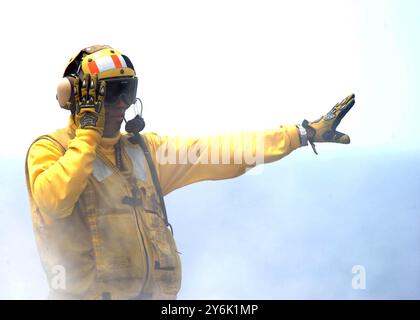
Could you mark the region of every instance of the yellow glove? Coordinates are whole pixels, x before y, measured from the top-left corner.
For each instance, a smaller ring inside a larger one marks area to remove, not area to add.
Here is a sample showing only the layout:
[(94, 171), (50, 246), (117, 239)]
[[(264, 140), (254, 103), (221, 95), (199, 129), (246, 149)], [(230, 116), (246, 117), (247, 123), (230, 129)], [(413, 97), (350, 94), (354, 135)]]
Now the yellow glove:
[(314, 142), (331, 142), (345, 144), (350, 144), (350, 137), (346, 134), (336, 131), (337, 126), (338, 126), (343, 118), (354, 105), (355, 103), (355, 95), (351, 94), (339, 103), (338, 103), (324, 116), (313, 122), (309, 122), (306, 120), (303, 121), (302, 125), (306, 130), (308, 139), (315, 153), (318, 154), (315, 148)]
[(77, 128), (97, 130), (102, 136), (105, 122), (105, 110), (104, 103), (105, 97), (106, 81), (98, 81), (97, 77), (93, 78), (88, 74), (86, 74), (83, 80), (77, 78), (74, 85), (75, 91), (75, 101), (76, 105), (75, 122)]

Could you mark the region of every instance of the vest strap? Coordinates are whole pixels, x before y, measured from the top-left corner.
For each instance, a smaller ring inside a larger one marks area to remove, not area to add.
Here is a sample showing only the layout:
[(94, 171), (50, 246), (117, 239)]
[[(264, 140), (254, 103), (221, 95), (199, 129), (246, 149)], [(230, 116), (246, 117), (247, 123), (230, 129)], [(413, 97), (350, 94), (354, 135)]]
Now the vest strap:
[(150, 171), (155, 188), (159, 198), (164, 218), (165, 225), (170, 228), (172, 235), (174, 235), (173, 229), (171, 225), (168, 220), (166, 208), (159, 180), (157, 175), (156, 168), (154, 164), (150, 153), (146, 143), (145, 142), (143, 136), (136, 132), (133, 136), (129, 138), (129, 141), (134, 144), (138, 144), (142, 149), (145, 155)]

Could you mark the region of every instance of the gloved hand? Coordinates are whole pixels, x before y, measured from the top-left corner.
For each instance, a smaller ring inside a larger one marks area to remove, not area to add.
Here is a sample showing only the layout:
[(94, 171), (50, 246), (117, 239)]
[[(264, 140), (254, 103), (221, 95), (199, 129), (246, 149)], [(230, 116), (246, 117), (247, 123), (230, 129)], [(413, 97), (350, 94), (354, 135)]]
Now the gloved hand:
[(96, 76), (94, 79), (88, 73), (83, 80), (77, 78), (74, 85), (75, 91), (75, 102), (76, 106), (75, 123), (78, 128), (97, 130), (102, 136), (105, 122), (105, 109), (104, 105), (106, 85), (106, 81), (99, 81)]
[(315, 148), (314, 142), (330, 142), (346, 144), (350, 144), (350, 137), (346, 134), (336, 131), (337, 126), (338, 126), (343, 118), (354, 105), (355, 103), (355, 95), (351, 94), (339, 103), (338, 103), (324, 116), (313, 122), (309, 122), (306, 120), (303, 121), (302, 125), (306, 130), (308, 139), (315, 153), (318, 154)]

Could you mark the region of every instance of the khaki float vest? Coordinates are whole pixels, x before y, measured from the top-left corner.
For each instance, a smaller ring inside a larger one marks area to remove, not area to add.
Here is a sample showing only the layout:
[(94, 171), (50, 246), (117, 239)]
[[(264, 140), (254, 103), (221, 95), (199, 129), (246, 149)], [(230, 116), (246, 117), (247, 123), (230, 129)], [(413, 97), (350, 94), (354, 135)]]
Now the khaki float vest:
[[(93, 165), (93, 173), (75, 206), (71, 215), (64, 218), (48, 221), (36, 205), (29, 190), (34, 232), (43, 267), (47, 275), (50, 287), (50, 298), (67, 299), (101, 299), (105, 298), (118, 299), (126, 299), (135, 298), (139, 296), (155, 299), (175, 299), (180, 288), (181, 278), (181, 263), (173, 236), (165, 224), (163, 213), (148, 165), (143, 151), (140, 146), (129, 143), (127, 135), (123, 135), (120, 139), (123, 162), (125, 170), (120, 171), (104, 156), (98, 153)], [(69, 141), (74, 137), (74, 132), (67, 127), (37, 139), (47, 139), (55, 143), (65, 152)], [(122, 199), (133, 198), (133, 184), (136, 184), (138, 193), (135, 205)]]

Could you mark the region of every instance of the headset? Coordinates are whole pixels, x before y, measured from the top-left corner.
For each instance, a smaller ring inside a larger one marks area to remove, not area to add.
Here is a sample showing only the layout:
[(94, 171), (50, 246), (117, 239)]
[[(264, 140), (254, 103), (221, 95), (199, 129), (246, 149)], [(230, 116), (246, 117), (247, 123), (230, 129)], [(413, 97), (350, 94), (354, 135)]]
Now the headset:
[[(134, 67), (130, 59), (126, 55), (121, 55), (127, 67), (118, 69), (121, 76), (117, 77), (107, 78), (102, 81), (107, 81), (107, 88), (105, 101), (107, 101), (107, 93), (121, 94), (122, 96), (126, 97), (125, 101), (134, 107), (134, 111), (136, 115), (133, 119), (127, 121), (124, 116), (125, 126), (125, 130), (130, 133), (138, 133), (143, 130), (145, 126), (145, 122), (142, 116), (143, 110), (143, 105), (140, 98), (135, 97), (137, 90), (137, 78), (135, 75)], [(75, 91), (74, 85), (77, 78), (83, 79), (82, 63), (85, 56), (89, 55), (104, 49), (109, 49), (111, 54), (117, 53), (115, 49), (107, 45), (94, 45), (80, 50), (78, 54), (71, 58), (64, 72), (63, 77), (58, 84), (56, 98), (61, 108), (71, 111), (73, 118), (75, 117), (75, 112), (76, 108), (74, 95)], [(137, 102), (140, 102), (141, 111), (138, 113)], [(132, 77), (125, 76), (126, 72), (131, 72)], [(123, 93), (123, 91), (129, 93), (127, 98)], [(110, 94), (108, 98), (112, 99)]]

